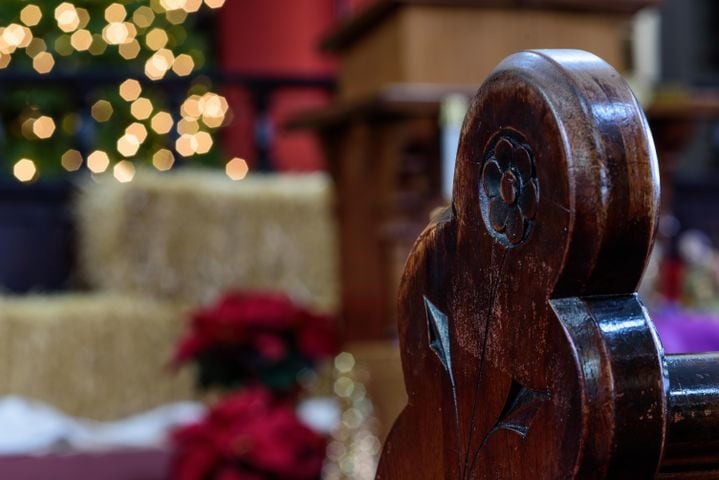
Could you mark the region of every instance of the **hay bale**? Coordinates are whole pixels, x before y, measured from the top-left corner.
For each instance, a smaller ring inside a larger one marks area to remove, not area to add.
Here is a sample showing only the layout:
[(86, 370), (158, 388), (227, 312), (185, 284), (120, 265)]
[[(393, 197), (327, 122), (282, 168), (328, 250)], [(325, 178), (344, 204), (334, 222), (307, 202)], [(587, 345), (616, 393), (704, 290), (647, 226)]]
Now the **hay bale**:
[(116, 419), (170, 402), (194, 397), (191, 371), (171, 372), (167, 366), (174, 346), (185, 325), (183, 308), (167, 303), (156, 302), (146, 298), (112, 294), (68, 294), (51, 296), (0, 297), (0, 395), (17, 394), (47, 402), (72, 415), (103, 420)]
[(332, 213), (332, 193), (330, 181), (322, 174), (300, 175), (251, 175), (239, 182), (230, 181), (220, 172), (184, 170), (170, 174), (140, 172), (132, 183), (122, 184), (112, 181), (88, 184), (78, 199), (77, 207), (80, 245), (79, 258), (81, 271), (93, 289), (145, 294), (157, 298), (181, 300), (191, 303), (209, 302), (229, 288), (280, 290), (297, 300), (325, 312), (336, 312), (339, 303), (337, 249)]

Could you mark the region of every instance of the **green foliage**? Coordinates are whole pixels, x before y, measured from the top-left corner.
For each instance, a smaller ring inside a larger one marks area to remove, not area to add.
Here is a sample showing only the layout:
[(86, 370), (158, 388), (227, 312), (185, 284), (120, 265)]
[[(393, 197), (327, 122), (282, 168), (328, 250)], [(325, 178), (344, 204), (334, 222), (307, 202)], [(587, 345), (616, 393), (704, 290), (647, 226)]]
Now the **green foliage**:
[[(204, 27), (212, 10), (203, 4), (195, 13), (182, 10), (166, 11), (159, 0), (81, 0), (66, 2), (39, 0), (5, 0), (0, 3), (0, 68), (0, 129), (0, 154), (2, 174), (12, 175), (14, 163), (23, 158), (30, 158), (38, 168), (37, 178), (64, 173), (60, 159), (68, 149), (77, 149), (86, 157), (95, 150), (102, 150), (109, 155), (112, 164), (124, 159), (137, 163), (151, 164), (153, 154), (160, 148), (174, 149), (178, 134), (175, 127), (167, 134), (159, 134), (151, 128), (151, 117), (139, 120), (132, 115), (130, 102), (119, 96), (119, 85), (127, 78), (139, 79), (143, 86), (142, 97), (152, 101), (153, 115), (161, 111), (171, 112), (175, 124), (182, 119), (179, 106), (191, 94), (202, 95), (212, 91), (211, 81), (195, 72), (212, 67), (205, 53), (210, 52), (211, 30)], [(132, 122), (141, 122), (149, 132), (135, 154), (126, 158), (118, 151), (117, 143)], [(110, 18), (122, 32), (128, 31), (120, 45), (114, 45), (108, 30), (107, 7), (122, 5), (127, 13), (125, 19)], [(39, 138), (32, 133), (32, 120), (42, 116), (51, 116), (56, 127), (50, 138)], [(216, 141), (206, 154), (188, 155), (188, 160), (213, 165), (219, 165), (220, 154)], [(106, 121), (99, 121), (91, 115), (91, 106), (99, 100), (107, 100), (112, 106), (112, 116)], [(147, 34), (157, 28), (167, 33), (167, 42), (158, 53), (157, 45), (148, 45)], [(191, 72), (171, 69), (173, 59), (182, 54), (189, 55), (194, 65)], [(219, 122), (204, 122), (200, 116), (188, 134), (192, 135), (196, 129), (213, 134)], [(49, 71), (32, 63), (43, 50), (52, 55), (54, 62)], [(39, 23), (29, 22), (22, 12), (29, 5), (36, 5), (43, 13)], [(88, 30), (94, 38), (89, 49), (71, 35), (81, 30)], [(153, 58), (159, 58), (160, 75), (152, 67)], [(73, 9), (67, 17), (57, 17), (64, 9)], [(201, 6), (198, 0), (188, 0), (187, 5)], [(19, 38), (23, 38), (21, 45), (12, 45)], [(171, 60), (164, 64), (160, 54)]]

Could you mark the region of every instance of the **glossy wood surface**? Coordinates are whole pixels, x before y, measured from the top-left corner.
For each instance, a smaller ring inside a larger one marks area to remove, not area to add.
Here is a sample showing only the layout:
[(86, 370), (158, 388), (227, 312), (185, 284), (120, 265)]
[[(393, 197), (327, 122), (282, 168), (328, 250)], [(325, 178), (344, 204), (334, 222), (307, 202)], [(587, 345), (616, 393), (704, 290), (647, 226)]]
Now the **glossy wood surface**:
[[(457, 160), (452, 205), (424, 229), (407, 261), (399, 296), (399, 332), (408, 403), (397, 420), (383, 450), (377, 479), (651, 479), (658, 475), (666, 449), (668, 475), (701, 474), (687, 478), (714, 478), (711, 464), (719, 455), (712, 445), (715, 429), (696, 430), (707, 422), (713, 426), (719, 413), (718, 368), (713, 356), (698, 360), (666, 358), (649, 316), (635, 292), (652, 245), (659, 205), (658, 163), (646, 119), (631, 91), (616, 71), (594, 55), (578, 50), (542, 50), (517, 53), (504, 60), (480, 88), (465, 119)], [(688, 373), (701, 366), (701, 382)], [(702, 421), (686, 420), (700, 410)], [(687, 394), (696, 386), (703, 395)], [(697, 444), (689, 441), (697, 430)]]

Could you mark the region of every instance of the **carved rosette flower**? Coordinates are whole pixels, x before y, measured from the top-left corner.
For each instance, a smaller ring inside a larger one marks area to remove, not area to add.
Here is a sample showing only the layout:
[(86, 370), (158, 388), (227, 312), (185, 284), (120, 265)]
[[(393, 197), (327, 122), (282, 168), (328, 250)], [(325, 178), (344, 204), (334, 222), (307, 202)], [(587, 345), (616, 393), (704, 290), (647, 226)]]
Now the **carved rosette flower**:
[(536, 214), (538, 199), (538, 188), (533, 159), (529, 147), (503, 135), (496, 143), (493, 149), (488, 152), (482, 172), (481, 186), (483, 201), (483, 216), (487, 225), (504, 244), (511, 246), (515, 246), (521, 243), (526, 237)]

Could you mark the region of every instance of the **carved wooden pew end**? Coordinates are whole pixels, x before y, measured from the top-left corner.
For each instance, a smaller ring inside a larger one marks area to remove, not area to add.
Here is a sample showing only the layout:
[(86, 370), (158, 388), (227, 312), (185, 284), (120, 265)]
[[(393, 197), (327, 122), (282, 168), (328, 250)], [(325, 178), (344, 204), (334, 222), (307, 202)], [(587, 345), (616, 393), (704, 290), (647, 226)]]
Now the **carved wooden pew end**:
[(598, 479), (719, 478), (718, 366), (716, 356), (665, 356), (651, 321), (635, 291), (653, 243), (659, 204), (659, 181), (655, 149), (642, 109), (618, 73), (595, 55), (575, 50), (524, 51), (504, 59), (479, 89), (465, 120), (457, 158), (452, 205), (424, 230), (408, 259), (399, 295), (399, 331), (408, 402), (386, 442), (377, 475), (377, 479)]

